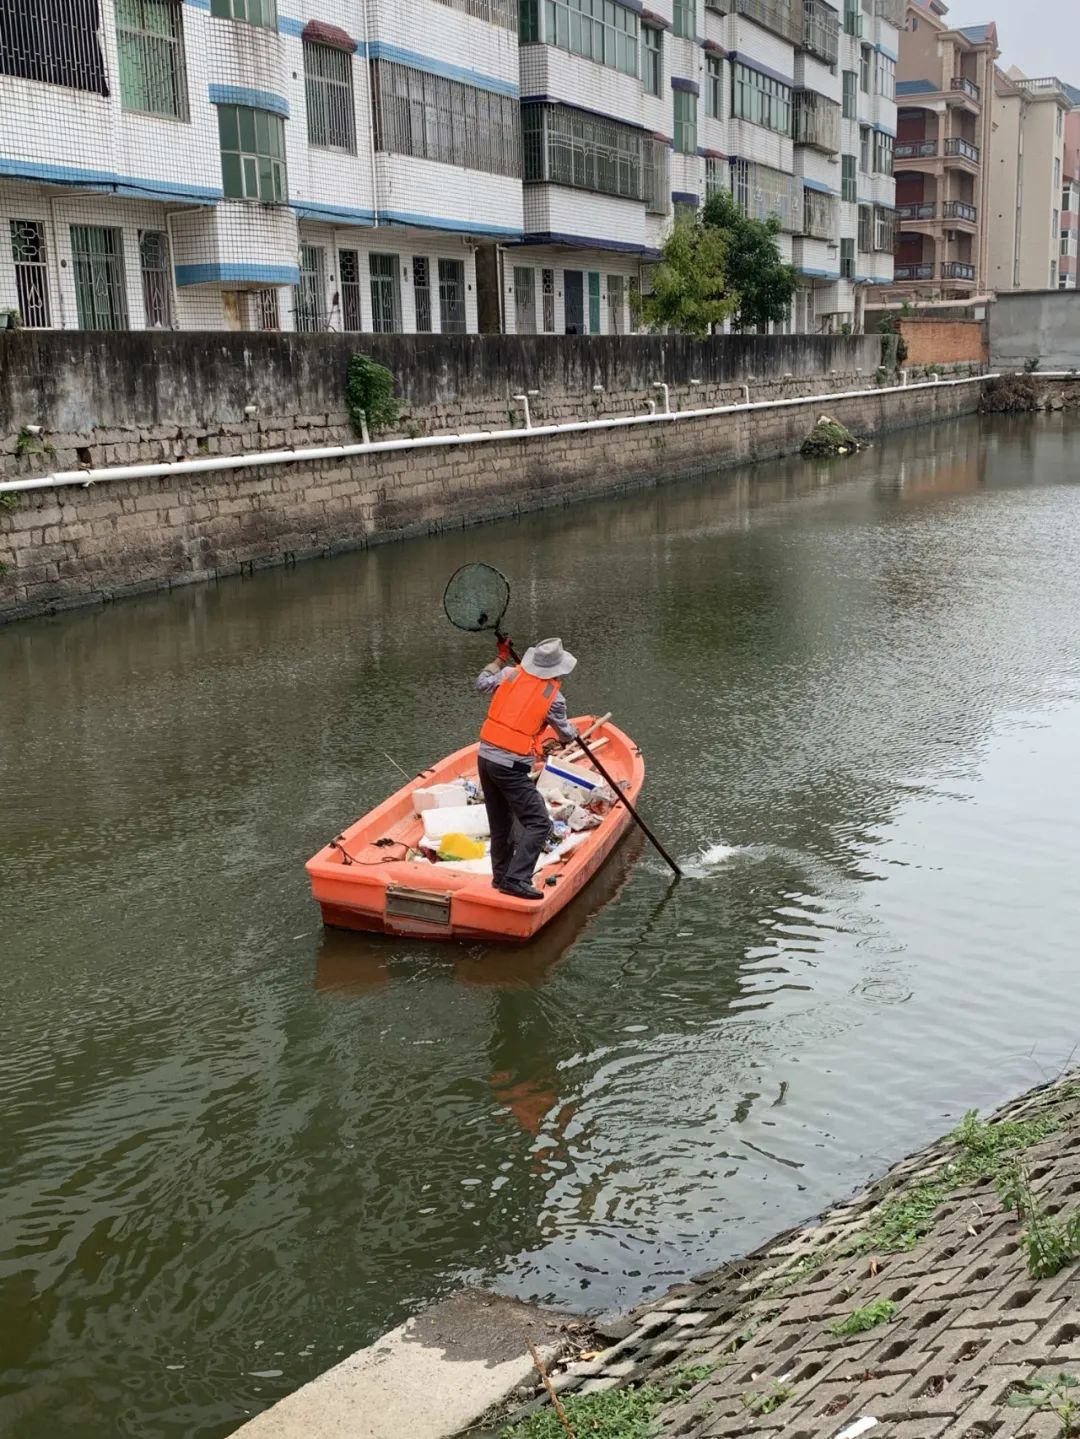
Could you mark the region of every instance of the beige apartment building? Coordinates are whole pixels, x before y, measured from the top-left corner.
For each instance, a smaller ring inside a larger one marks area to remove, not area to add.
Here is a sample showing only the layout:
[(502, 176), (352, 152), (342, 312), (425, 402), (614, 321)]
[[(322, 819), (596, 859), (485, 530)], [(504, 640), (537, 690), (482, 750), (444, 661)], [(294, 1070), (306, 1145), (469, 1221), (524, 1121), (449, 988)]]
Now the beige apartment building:
[(1075, 232), (1072, 222), (1071, 167), (1067, 165), (1068, 114), (1076, 108), (1080, 93), (1055, 77), (1030, 79), (1014, 68), (996, 74), (990, 172), (990, 287), (997, 291), (1075, 287)]
[(988, 291), (990, 262), (988, 221), (996, 60), (999, 53), (996, 26), (992, 23), (953, 29), (948, 22), (948, 6), (939, 0), (907, 0), (905, 30), (901, 33), (897, 73), (896, 212), (895, 277), (891, 298), (965, 298)]

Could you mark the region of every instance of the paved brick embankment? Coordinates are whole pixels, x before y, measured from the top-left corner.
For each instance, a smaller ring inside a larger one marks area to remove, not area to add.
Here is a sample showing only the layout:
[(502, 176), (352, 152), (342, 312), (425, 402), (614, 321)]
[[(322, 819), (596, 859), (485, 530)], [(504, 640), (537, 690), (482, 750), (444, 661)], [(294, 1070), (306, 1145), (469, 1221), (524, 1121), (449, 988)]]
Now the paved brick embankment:
[[(662, 1394), (653, 1411), (658, 1433), (688, 1439), (736, 1439), (747, 1434), (784, 1435), (786, 1439), (835, 1439), (867, 1433), (881, 1439), (1037, 1439), (1067, 1432), (1053, 1413), (1009, 1406), (1009, 1396), (1034, 1379), (1080, 1372), (1080, 1266), (1073, 1257), (1050, 1277), (1031, 1277), (1027, 1237), (1035, 1226), (1061, 1226), (1080, 1205), (1080, 1084), (1074, 1077), (1043, 1088), (1006, 1107), (987, 1124), (973, 1124), (894, 1169), (872, 1189), (806, 1228), (639, 1313), (629, 1336), (603, 1354), (571, 1365), (555, 1379), (564, 1396), (645, 1385)], [(1022, 1175), (1021, 1219), (1003, 1204), (1001, 1177)], [(865, 1333), (836, 1333), (877, 1304), (888, 1314)]]

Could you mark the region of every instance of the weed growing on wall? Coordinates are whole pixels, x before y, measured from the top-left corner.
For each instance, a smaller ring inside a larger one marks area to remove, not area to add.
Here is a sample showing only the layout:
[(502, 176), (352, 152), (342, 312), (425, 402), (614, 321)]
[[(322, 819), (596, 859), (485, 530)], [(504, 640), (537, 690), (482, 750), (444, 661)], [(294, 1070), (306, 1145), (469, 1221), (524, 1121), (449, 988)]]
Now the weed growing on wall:
[(394, 377), (388, 369), (364, 354), (355, 354), (349, 362), (346, 389), (350, 422), (357, 436), (364, 436), (365, 426), (369, 437), (395, 425), (399, 416), (399, 406), (394, 394)]

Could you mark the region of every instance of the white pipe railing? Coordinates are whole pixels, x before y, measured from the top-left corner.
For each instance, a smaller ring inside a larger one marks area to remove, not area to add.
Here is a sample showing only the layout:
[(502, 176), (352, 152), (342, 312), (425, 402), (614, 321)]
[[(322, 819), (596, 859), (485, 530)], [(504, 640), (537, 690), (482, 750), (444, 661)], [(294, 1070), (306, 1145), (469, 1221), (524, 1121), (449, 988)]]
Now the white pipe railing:
[(626, 428), (639, 425), (680, 423), (688, 420), (776, 409), (818, 406), (841, 400), (864, 398), (913, 390), (980, 384), (999, 375), (993, 374), (905, 386), (887, 386), (673, 412), (660, 411), (644, 414), (500, 430), (450, 434), (275, 451), (253, 451), (238, 455), (57, 472), (46, 476), (0, 482), (0, 493), (11, 493), (146, 478), (157, 478), (416, 450), (499, 442), (514, 439), (527, 440), (551, 435)]

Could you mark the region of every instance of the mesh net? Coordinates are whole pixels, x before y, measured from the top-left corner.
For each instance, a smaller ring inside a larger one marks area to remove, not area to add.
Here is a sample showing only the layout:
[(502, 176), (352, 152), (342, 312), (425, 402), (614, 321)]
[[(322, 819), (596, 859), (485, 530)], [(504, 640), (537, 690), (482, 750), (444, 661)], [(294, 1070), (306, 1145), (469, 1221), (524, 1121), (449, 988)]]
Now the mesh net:
[(464, 630), (477, 631), (498, 628), (505, 612), (510, 598), (510, 587), (506, 577), (489, 565), (477, 563), (463, 566), (451, 578), (444, 593), (444, 608), (448, 617), (454, 625)]

